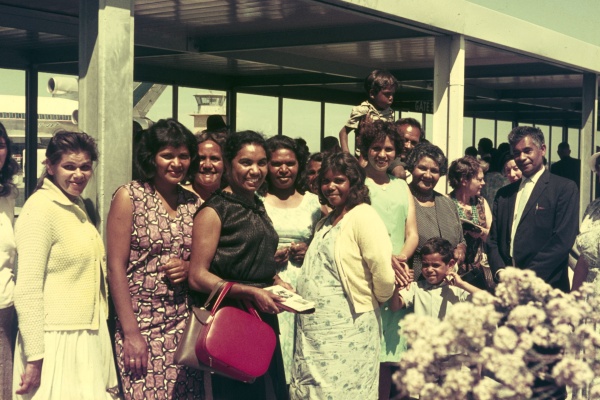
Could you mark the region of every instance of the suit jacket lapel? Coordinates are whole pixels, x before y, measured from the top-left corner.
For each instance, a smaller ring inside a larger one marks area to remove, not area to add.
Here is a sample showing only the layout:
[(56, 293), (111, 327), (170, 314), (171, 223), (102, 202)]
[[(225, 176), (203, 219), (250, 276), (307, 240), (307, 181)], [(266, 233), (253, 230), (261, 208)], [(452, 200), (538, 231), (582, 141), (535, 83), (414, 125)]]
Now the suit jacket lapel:
[(546, 188), (549, 181), (549, 172), (545, 171), (540, 177), (537, 183), (536, 183), (525, 207), (523, 213), (521, 217), (521, 222), (527, 214), (531, 211), (538, 202), (537, 201)]

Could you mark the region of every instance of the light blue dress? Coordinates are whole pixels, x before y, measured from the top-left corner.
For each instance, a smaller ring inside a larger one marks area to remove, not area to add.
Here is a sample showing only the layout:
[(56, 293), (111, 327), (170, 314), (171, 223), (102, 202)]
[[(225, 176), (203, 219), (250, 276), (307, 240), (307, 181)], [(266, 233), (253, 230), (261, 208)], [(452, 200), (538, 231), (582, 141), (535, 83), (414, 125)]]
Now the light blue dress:
[[(277, 208), (265, 202), (265, 208), (279, 237), (279, 247), (288, 246), (292, 243), (297, 242), (309, 243), (316, 224), (321, 215), (321, 207), (317, 195), (307, 192), (299, 206), (295, 208)], [(295, 337), (295, 314), (288, 312), (283, 312), (278, 315), (280, 332), (280, 338), (286, 378), (286, 383), (290, 383)], [(277, 272), (281, 279), (296, 288), (298, 277), (302, 270), (302, 265), (289, 261), (285, 267)]]
[[(390, 176), (390, 182), (386, 185), (378, 185), (372, 179), (367, 178), (365, 183), (368, 188), (372, 206), (384, 222), (393, 246), (392, 254), (399, 255), (404, 245), (406, 221), (408, 215), (410, 190), (404, 180)], [(380, 362), (399, 362), (402, 354), (407, 350), (407, 342), (405, 337), (399, 334), (401, 321), (408, 312), (406, 308), (396, 311), (390, 310), (389, 301), (381, 305), (382, 335)]]
[(291, 400), (320, 399), (378, 399), (380, 337), (379, 310), (362, 313), (355, 313), (344, 292), (334, 259), (334, 244), (344, 220), (332, 227), (329, 218), (315, 235), (304, 260), (303, 272), (298, 281), (297, 292), (306, 299), (316, 302), (316, 310), (314, 314), (298, 315), (296, 345), (290, 390)]

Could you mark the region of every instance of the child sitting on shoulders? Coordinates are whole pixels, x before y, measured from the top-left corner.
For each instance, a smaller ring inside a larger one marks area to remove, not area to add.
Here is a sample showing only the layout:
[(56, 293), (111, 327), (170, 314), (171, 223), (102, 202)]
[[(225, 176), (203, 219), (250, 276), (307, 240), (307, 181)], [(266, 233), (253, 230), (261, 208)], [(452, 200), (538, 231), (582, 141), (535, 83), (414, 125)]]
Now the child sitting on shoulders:
[[(343, 152), (349, 152), (348, 139), (348, 135), (354, 130), (358, 130), (359, 122), (366, 117), (372, 121), (377, 120), (382, 120), (390, 122), (394, 122), (394, 111), (389, 107), (392, 105), (395, 92), (398, 86), (398, 81), (390, 72), (382, 70), (374, 70), (365, 78), (364, 88), (368, 96), (367, 100), (363, 101), (360, 105), (353, 107), (349, 120), (339, 133), (340, 144)], [(355, 146), (357, 155), (359, 153), (358, 146)]]
[(397, 287), (396, 291), (390, 302), (390, 309), (396, 310), (406, 307), (414, 306), (414, 313), (418, 315), (426, 315), (443, 319), (455, 303), (466, 301), (469, 296), (480, 289), (464, 281), (454, 270), (456, 262), (453, 258), (455, 250), (448, 240), (439, 237), (435, 237), (426, 241), (421, 250), (422, 260), (422, 274), (426, 281), (413, 282), (405, 288), (401, 289)]

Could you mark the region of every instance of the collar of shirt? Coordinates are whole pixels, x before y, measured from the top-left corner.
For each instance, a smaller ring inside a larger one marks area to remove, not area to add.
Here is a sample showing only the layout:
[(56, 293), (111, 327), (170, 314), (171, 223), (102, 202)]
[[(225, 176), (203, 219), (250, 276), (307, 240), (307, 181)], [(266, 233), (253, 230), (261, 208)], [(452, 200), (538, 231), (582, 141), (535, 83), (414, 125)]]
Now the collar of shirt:
[(520, 185), (520, 189), (524, 187), (527, 182), (530, 181), (532, 182), (534, 186), (540, 178), (543, 173), (544, 173), (546, 167), (542, 167), (542, 168), (529, 178), (525, 177), (523, 177), (523, 178)]

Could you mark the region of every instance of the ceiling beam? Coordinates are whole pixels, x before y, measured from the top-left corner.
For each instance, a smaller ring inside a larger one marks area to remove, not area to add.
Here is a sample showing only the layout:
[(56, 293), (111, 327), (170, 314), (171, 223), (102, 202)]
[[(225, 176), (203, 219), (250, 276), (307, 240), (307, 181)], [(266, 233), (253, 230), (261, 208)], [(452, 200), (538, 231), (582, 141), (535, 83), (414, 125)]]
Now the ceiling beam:
[(143, 65), (136, 63), (134, 66), (134, 80), (138, 82), (150, 82), (168, 85), (178, 84), (184, 86), (218, 90), (227, 90), (232, 88), (232, 83), (233, 79), (231, 76), (205, 73), (198, 71), (182, 70), (173, 68)]
[(570, 88), (543, 88), (521, 89), (503, 89), (497, 91), (500, 99), (540, 99), (549, 98), (547, 99), (558, 98), (564, 99), (573, 98), (581, 99), (582, 95), (582, 87), (574, 87)]
[(34, 10), (26, 8), (6, 5), (0, 5), (0, 26), (28, 31), (41, 32), (69, 37), (78, 37), (79, 27), (79, 20), (77, 16), (73, 16), (43, 11)]
[(259, 33), (239, 35), (198, 37), (193, 39), (194, 47), (198, 52), (216, 54), (234, 51), (249, 51), (306, 46), (364, 42), (394, 39), (422, 37), (427, 36), (423, 33), (397, 26), (375, 23), (346, 25), (335, 25), (324, 27), (305, 29), (274, 31), (265, 30)]
[(264, 50), (255, 52), (243, 52), (239, 53), (235, 52), (224, 53), (220, 53), (219, 56), (235, 59), (239, 59), (252, 62), (274, 65), (296, 70), (314, 72), (353, 78), (359, 77), (364, 79), (365, 76), (371, 72), (371, 68), (354, 65), (342, 62), (332, 61), (273, 50)]

